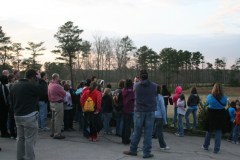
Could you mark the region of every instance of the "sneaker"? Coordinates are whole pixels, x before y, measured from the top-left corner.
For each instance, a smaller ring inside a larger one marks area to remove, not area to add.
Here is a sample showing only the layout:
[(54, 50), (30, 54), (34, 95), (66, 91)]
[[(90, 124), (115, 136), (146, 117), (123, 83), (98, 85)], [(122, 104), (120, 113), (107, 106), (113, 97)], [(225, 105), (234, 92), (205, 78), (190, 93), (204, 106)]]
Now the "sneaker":
[(237, 142), (233, 141), (231, 142), (234, 144), (239, 144), (239, 142), (235, 141)]
[(162, 148), (160, 146), (160, 150), (169, 150), (170, 148), (171, 147), (167, 146)]
[(208, 148), (205, 148), (202, 144), (201, 148), (205, 150), (208, 150)]
[(213, 153), (218, 154), (219, 152), (220, 151), (215, 151), (214, 149)]
[(42, 128), (42, 131), (50, 131), (50, 128), (46, 127)]
[(174, 128), (175, 126), (176, 125), (172, 124), (169, 126)]
[(55, 139), (65, 139), (65, 136), (61, 135), (57, 136), (52, 137)]
[(227, 139), (228, 142), (232, 142), (232, 139)]
[(123, 154), (133, 156), (137, 156), (137, 153), (130, 151), (124, 151)]
[(178, 133), (176, 133), (174, 134), (178, 137), (183, 137), (185, 136)]
[(144, 155), (143, 158), (151, 158), (155, 156), (152, 154), (147, 154), (149, 155)]

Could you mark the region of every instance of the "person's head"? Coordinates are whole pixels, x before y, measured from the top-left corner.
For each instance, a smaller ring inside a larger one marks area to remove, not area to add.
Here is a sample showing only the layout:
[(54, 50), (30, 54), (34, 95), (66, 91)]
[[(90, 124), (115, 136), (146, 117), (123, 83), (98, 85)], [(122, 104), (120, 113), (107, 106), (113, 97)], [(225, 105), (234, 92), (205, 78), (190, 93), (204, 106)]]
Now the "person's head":
[(236, 108), (239, 109), (240, 109), (240, 104), (239, 100), (236, 100), (235, 104), (236, 102)]
[(8, 78), (8, 82), (11, 83), (13, 83), (15, 81), (15, 77), (14, 74), (9, 74)]
[(107, 88), (111, 89), (112, 87), (112, 86), (109, 82), (106, 87)]
[(179, 95), (180, 100), (185, 100), (185, 97), (183, 93)]
[(104, 91), (104, 95), (110, 95), (111, 91), (110, 88), (105, 88)]
[(175, 90), (176, 95), (177, 94), (181, 94), (182, 92), (182, 87), (181, 86), (177, 86)]
[(94, 81), (93, 80), (90, 84), (89, 91), (90, 89), (90, 93), (91, 92), (96, 89), (97, 89), (98, 84)]
[(85, 86), (89, 87), (91, 83), (91, 79), (87, 79), (85, 85)]
[(8, 77), (9, 75), (9, 71), (7, 70), (3, 70), (2, 72), (2, 76), (3, 75)]
[(196, 87), (192, 87), (191, 92), (191, 94), (197, 94), (197, 90)]
[(157, 94), (161, 94), (161, 89), (160, 85), (157, 85)]
[(1, 85), (2, 83), (3, 85), (8, 84), (8, 77), (4, 75), (3, 74), (0, 78)]
[(134, 83), (136, 83), (140, 81), (139, 76), (136, 76), (134, 79)]
[(80, 82), (79, 86), (76, 88), (80, 89), (78, 88), (83, 88), (86, 82), (87, 81), (83, 81), (81, 82)]
[(221, 98), (224, 94), (222, 86), (220, 83), (215, 83), (213, 87), (212, 92), (211, 92), (214, 97), (219, 100), (221, 99)]
[(47, 76), (46, 72), (41, 72), (40, 74), (42, 79), (45, 80), (47, 80)]
[(28, 69), (30, 70), (27, 70), (25, 74), (25, 78), (32, 81), (36, 81), (38, 73), (37, 74), (36, 70), (32, 69)]
[(133, 85), (133, 83), (131, 79), (126, 79), (124, 87), (127, 88), (131, 88)]
[(97, 82), (97, 80), (96, 76), (92, 76), (91, 81), (93, 81)]
[(231, 101), (230, 103), (230, 107), (236, 107), (236, 101)]
[(16, 80), (18, 80), (20, 77), (20, 71), (18, 70), (14, 70), (13, 74)]
[(52, 80), (57, 81), (61, 80), (60, 79), (60, 77), (58, 73), (53, 73), (52, 76)]
[(71, 81), (70, 80), (66, 80), (66, 82), (65, 83), (69, 85), (70, 87), (71, 85)]
[(163, 84), (162, 87), (162, 93), (167, 93), (168, 91), (166, 84)]
[(64, 87), (64, 88), (65, 91), (69, 91), (70, 89), (70, 85), (69, 84), (65, 84)]
[(118, 84), (118, 88), (123, 89), (124, 87), (125, 80), (121, 79), (123, 80), (120, 80)]
[(145, 80), (148, 79), (148, 73), (146, 69), (142, 69), (141, 71), (140, 69), (140, 78), (141, 80)]

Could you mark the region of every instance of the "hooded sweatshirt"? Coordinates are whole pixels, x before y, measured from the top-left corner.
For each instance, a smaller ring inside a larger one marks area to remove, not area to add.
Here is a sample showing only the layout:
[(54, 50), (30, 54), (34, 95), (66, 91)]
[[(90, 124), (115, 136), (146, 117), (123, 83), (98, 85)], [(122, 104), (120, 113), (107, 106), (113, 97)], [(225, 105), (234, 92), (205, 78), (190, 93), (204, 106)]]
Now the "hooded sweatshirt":
[(156, 111), (156, 106), (157, 86), (156, 84), (148, 80), (141, 80), (141, 81), (134, 84), (135, 100), (135, 111), (138, 112), (151, 112)]
[(175, 107), (177, 107), (177, 103), (179, 96), (182, 92), (182, 87), (181, 86), (177, 86), (175, 90), (175, 93), (173, 97), (173, 102)]

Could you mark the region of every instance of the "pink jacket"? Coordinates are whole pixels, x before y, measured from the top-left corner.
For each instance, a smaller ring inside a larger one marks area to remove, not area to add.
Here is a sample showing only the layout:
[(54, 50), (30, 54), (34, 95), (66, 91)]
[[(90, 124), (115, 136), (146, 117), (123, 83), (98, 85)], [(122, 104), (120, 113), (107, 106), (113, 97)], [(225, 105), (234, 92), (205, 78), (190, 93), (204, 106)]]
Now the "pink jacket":
[(65, 91), (61, 85), (54, 81), (51, 81), (48, 87), (48, 98), (50, 102), (57, 102), (62, 101), (62, 103), (65, 96), (66, 96), (66, 92)]
[(177, 86), (175, 90), (175, 93), (173, 97), (173, 102), (175, 107), (177, 107), (177, 101), (179, 97), (179, 96), (182, 92), (182, 87), (181, 86)]

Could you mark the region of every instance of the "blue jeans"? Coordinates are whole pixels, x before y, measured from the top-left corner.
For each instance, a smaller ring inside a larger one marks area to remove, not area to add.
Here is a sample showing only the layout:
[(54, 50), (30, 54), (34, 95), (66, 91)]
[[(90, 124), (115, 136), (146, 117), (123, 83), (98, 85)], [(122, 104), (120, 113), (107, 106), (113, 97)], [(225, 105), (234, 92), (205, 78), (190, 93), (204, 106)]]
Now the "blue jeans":
[(44, 101), (40, 101), (38, 102), (39, 108), (39, 116), (38, 120), (39, 128), (43, 128), (46, 127), (47, 111), (48, 113), (47, 108), (47, 103)]
[(167, 123), (168, 121), (168, 115), (167, 108), (168, 110), (168, 105), (165, 105), (166, 117)]
[(177, 111), (177, 107), (174, 106), (174, 115), (173, 119), (172, 124), (175, 125), (177, 120), (177, 114), (178, 116)]
[(112, 117), (112, 113), (102, 113), (103, 123), (103, 127), (105, 132), (108, 133), (112, 133), (112, 131), (110, 125), (110, 121)]
[(164, 141), (163, 129), (163, 125), (164, 123), (163, 118), (157, 118), (155, 119), (156, 121), (156, 134), (159, 142), (160, 148), (165, 148), (166, 146), (165, 139)]
[(192, 113), (193, 117), (193, 129), (196, 129), (197, 123), (197, 109), (188, 108), (185, 115), (186, 123), (186, 128), (189, 129), (190, 129), (189, 115)]
[[(221, 144), (222, 131), (220, 130), (216, 130), (215, 133), (215, 139), (214, 152), (219, 152)], [(210, 144), (210, 140), (212, 136), (212, 132), (209, 132), (209, 130), (206, 134), (203, 146), (204, 148), (208, 149), (208, 148)]]
[(155, 113), (153, 112), (135, 112), (134, 115), (134, 131), (132, 135), (130, 149), (131, 152), (137, 153), (137, 150), (138, 146), (141, 136), (142, 132), (142, 128), (144, 128), (144, 133), (143, 150), (143, 155), (148, 155), (151, 153), (152, 143), (152, 134), (154, 121), (155, 117)]
[(38, 117), (37, 113), (34, 115), (29, 117), (15, 116), (15, 118), (17, 129), (17, 160), (35, 160), (34, 147), (36, 142), (38, 131), (38, 120), (37, 122)]
[(183, 119), (184, 115), (178, 114), (178, 133), (180, 136), (184, 136), (184, 132), (183, 123)]
[(236, 125), (234, 128), (233, 135), (233, 141), (236, 142), (237, 142), (239, 134), (240, 134), (240, 125)]
[(123, 121), (122, 114), (123, 113), (114, 113), (115, 118), (116, 122), (116, 135), (121, 136), (122, 136)]

